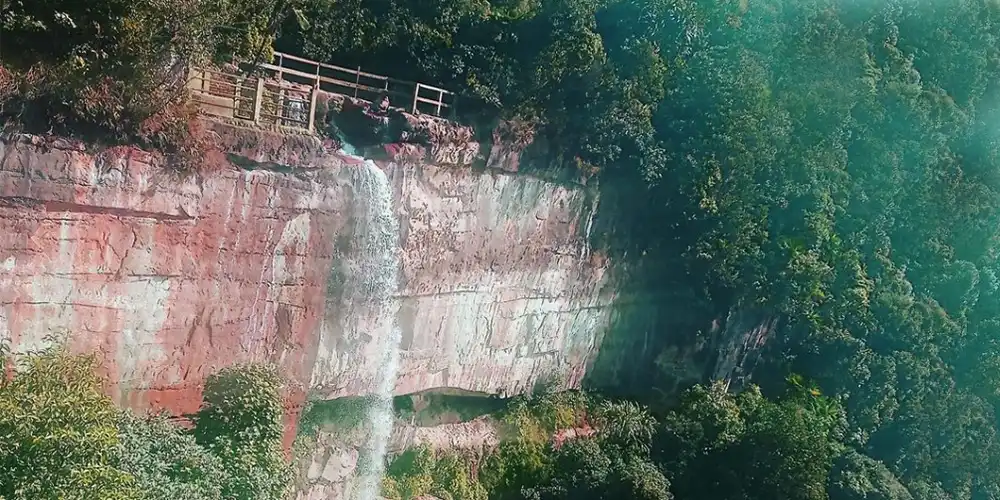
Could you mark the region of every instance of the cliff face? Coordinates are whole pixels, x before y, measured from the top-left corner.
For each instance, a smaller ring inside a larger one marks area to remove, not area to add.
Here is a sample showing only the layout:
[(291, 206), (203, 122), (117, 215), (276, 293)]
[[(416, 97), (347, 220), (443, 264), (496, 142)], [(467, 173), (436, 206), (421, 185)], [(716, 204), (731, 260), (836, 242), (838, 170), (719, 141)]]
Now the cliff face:
[[(216, 126), (233, 162), (214, 172), (184, 175), (171, 173), (159, 157), (130, 147), (96, 151), (81, 144), (26, 136), (0, 142), (0, 337), (9, 340), (17, 353), (43, 346), (49, 333), (66, 334), (73, 349), (100, 354), (118, 400), (134, 408), (190, 412), (198, 408), (202, 379), (225, 365), (241, 361), (273, 361), (298, 387), (296, 398), (310, 391), (326, 398), (365, 393), (374, 385), (380, 340), (359, 313), (351, 292), (367, 249), (353, 244), (364, 203), (357, 173), (361, 160), (324, 149), (319, 141)], [(388, 177), (399, 235), (400, 282), (393, 292), (399, 306), (394, 319), (402, 339), (397, 394), (444, 386), (493, 393), (517, 393), (545, 379), (563, 386), (577, 386), (599, 343), (612, 297), (603, 260), (591, 254), (586, 238), (597, 200), (584, 191), (525, 177), (475, 172), (467, 166), (446, 166), (389, 153), (378, 165)], [(460, 157), (439, 147), (434, 155)]]
[[(389, 163), (386, 169), (399, 202), (402, 271), (396, 323), (400, 330), (402, 355), (398, 391), (408, 393), (439, 386), (502, 394), (522, 392), (546, 377), (564, 386), (578, 386), (589, 358), (596, 353), (598, 339), (606, 320), (609, 297), (601, 295), (605, 268), (593, 262), (583, 235), (593, 208), (583, 191), (563, 188), (530, 178), (473, 174), (469, 171), (429, 165), (417, 168)], [(330, 397), (361, 393), (372, 382), (357, 375), (374, 376), (378, 357), (365, 350), (367, 330), (364, 324), (331, 321), (322, 331), (311, 385)], [(345, 253), (347, 263), (363, 259), (364, 248)], [(337, 305), (348, 309), (340, 318), (352, 318), (350, 297), (342, 298)]]
[[(323, 500), (351, 498), (351, 491), (356, 486), (359, 457), (359, 447), (365, 442), (361, 431), (319, 432), (308, 453), (299, 458), (296, 463), (297, 475), (291, 497), (297, 500)], [(468, 422), (437, 425), (432, 427), (421, 427), (397, 420), (388, 444), (390, 454), (398, 454), (408, 449), (425, 446), (432, 449), (459, 451), (467, 455), (469, 459), (477, 459), (486, 450), (493, 449), (501, 440), (496, 422), (489, 417), (481, 417)]]

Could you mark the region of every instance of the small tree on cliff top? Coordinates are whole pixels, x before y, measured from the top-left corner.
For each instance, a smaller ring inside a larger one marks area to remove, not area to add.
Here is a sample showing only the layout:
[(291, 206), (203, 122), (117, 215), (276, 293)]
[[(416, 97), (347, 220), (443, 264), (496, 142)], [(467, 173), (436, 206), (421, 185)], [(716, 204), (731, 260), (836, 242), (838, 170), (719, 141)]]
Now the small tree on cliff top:
[(221, 459), (227, 477), (223, 489), (223, 498), (234, 498), (259, 500), (282, 499), (290, 479), (290, 467), (285, 461), (282, 449), (283, 423), (283, 406), (280, 391), (281, 379), (273, 368), (256, 365), (237, 365), (222, 370), (207, 379), (203, 397), (203, 408), (195, 418), (196, 426), (194, 431), (197, 442)]
[(7, 127), (22, 127), (31, 133), (49, 132), (110, 142), (134, 142), (180, 156), (193, 148), (200, 148), (203, 132), (191, 129), (195, 108), (186, 98), (187, 67), (232, 60), (269, 61), (272, 41), (279, 22), (297, 4), (282, 0), (4, 0), (0, 15), (0, 32), (4, 33), (0, 49), (0, 122)]

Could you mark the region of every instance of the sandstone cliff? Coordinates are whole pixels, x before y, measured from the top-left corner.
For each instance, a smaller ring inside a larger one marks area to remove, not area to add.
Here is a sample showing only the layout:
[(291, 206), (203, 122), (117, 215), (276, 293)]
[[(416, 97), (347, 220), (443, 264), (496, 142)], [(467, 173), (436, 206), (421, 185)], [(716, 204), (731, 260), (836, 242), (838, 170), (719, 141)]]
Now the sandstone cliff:
[[(66, 334), (73, 349), (99, 352), (118, 399), (130, 407), (186, 413), (197, 409), (203, 377), (238, 360), (274, 362), (298, 386), (293, 401), (310, 392), (325, 398), (367, 393), (375, 382), (375, 348), (380, 342), (355, 315), (349, 284), (362, 250), (353, 245), (360, 204), (356, 172), (361, 160), (332, 151), (311, 137), (290, 138), (218, 124), (215, 128), (232, 161), (216, 171), (179, 175), (168, 170), (159, 156), (130, 147), (103, 149), (59, 139), (19, 136), (0, 142), (0, 337), (10, 341), (15, 352), (41, 347), (50, 333)], [(388, 177), (399, 227), (400, 280), (395, 292), (398, 308), (394, 319), (402, 334), (398, 394), (441, 387), (505, 394), (520, 392), (545, 379), (577, 387), (600, 342), (612, 296), (604, 260), (592, 254), (586, 238), (597, 200), (583, 189), (558, 185), (528, 177), (476, 171), (450, 158), (464, 158), (479, 145), (436, 145), (420, 158), (390, 148), (378, 164)]]

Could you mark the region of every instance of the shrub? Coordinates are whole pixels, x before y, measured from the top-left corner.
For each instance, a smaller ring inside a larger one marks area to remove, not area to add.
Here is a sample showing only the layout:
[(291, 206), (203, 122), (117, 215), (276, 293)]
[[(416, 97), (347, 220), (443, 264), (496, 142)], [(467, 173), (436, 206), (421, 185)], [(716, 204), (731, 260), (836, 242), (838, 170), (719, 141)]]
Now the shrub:
[(162, 152), (172, 170), (183, 173), (198, 170), (210, 170), (222, 168), (228, 161), (219, 146), (215, 135), (208, 128), (205, 122), (197, 119), (198, 110), (195, 104), (184, 99), (177, 99), (161, 111), (145, 119), (139, 126), (137, 137), (139, 142)]
[(203, 407), (196, 416), (194, 434), (198, 443), (206, 448), (221, 460), (226, 479), (223, 485), (223, 498), (231, 498), (269, 500), (281, 500), (287, 489), (291, 475), (290, 467), (285, 461), (282, 449), (284, 407), (280, 393), (281, 379), (273, 368), (255, 365), (237, 365), (222, 370), (207, 379), (203, 396)]
[(519, 494), (522, 488), (547, 480), (551, 458), (551, 438), (556, 430), (578, 426), (585, 418), (588, 399), (585, 394), (576, 392), (544, 393), (538, 396), (518, 398), (511, 403), (501, 418), (503, 440), (495, 452), (487, 458), (480, 472), (481, 481), (488, 491), (498, 493), (501, 498)]
[(330, 400), (310, 400), (303, 411), (299, 421), (298, 432), (299, 436), (313, 437), (321, 430), (328, 430), (340, 434), (349, 432), (361, 425), (367, 416), (371, 403), (367, 397), (344, 397)]
[(432, 495), (441, 499), (485, 500), (488, 492), (473, 476), (473, 472), (467, 460), (458, 453), (435, 451), (427, 447), (420, 447), (406, 451), (395, 458), (388, 467), (382, 486), (382, 496), (391, 500), (415, 498), (424, 495)]
[(121, 469), (133, 475), (146, 500), (221, 500), (225, 476), (221, 460), (197, 445), (193, 437), (161, 416), (141, 418), (127, 411), (118, 417), (118, 430), (120, 438), (118, 464)]
[(555, 393), (547, 392), (536, 396), (526, 397), (520, 397), (512, 401), (503, 416), (503, 420), (507, 427), (515, 429), (522, 423), (529, 421), (534, 422), (546, 436), (542, 439), (547, 440), (553, 432), (562, 429), (572, 428), (581, 425), (585, 421), (588, 407), (591, 403), (589, 398), (585, 393), (572, 391)]
[(456, 453), (446, 453), (439, 456), (432, 474), (434, 484), (432, 494), (441, 498), (451, 498), (465, 500), (485, 500), (488, 496), (487, 491), (479, 481), (475, 478), (469, 461), (464, 457)]
[(195, 159), (210, 151), (210, 136), (192, 125), (193, 111), (187, 104), (186, 86), (187, 68), (232, 59), (251, 60), (267, 57), (276, 20), (290, 3), (267, 0), (240, 2), (233, 0), (100, 0), (81, 2), (71, 0), (13, 0), (5, 3), (0, 28), (4, 32), (0, 55), (6, 66), (0, 73), (0, 119), (34, 133), (48, 132), (111, 142), (131, 142), (162, 149), (177, 166), (189, 168)]
[(645, 454), (649, 452), (651, 442), (655, 434), (657, 423), (645, 407), (635, 402), (627, 401), (603, 401), (598, 407), (596, 413), (598, 427), (602, 436), (606, 442), (622, 448), (631, 453), (640, 453)]
[(432, 473), (435, 461), (434, 452), (425, 446), (405, 451), (393, 459), (388, 468), (382, 487), (382, 496), (391, 499), (407, 499), (429, 494), (434, 485)]
[[(281, 450), (282, 411), (278, 377), (272, 370), (254, 366), (237, 366), (211, 376), (205, 392), (205, 409), (200, 413), (195, 436), (172, 424), (163, 416), (140, 418), (128, 411), (121, 412), (105, 394), (104, 380), (97, 375), (98, 359), (93, 355), (72, 355), (62, 346), (20, 356), (18, 367), (0, 380), (0, 500), (62, 499), (161, 500), (180, 498), (187, 500), (281, 500), (290, 475)], [(9, 348), (0, 341), (0, 357), (7, 365)]]
[(118, 411), (111, 400), (102, 392), (103, 380), (96, 374), (97, 360), (93, 355), (83, 356), (72, 355), (62, 348), (55, 348), (24, 356), (19, 368), (10, 379), (0, 378), (0, 496), (9, 500), (28, 500), (48, 498), (74, 499), (95, 498), (122, 500), (141, 498), (133, 476), (115, 465), (114, 460), (119, 444), (115, 421)]
[(512, 495), (518, 493), (523, 487), (545, 480), (550, 449), (546, 442), (520, 437), (502, 442), (494, 453), (488, 456), (479, 472), (480, 481), (488, 491), (497, 494), (498, 498), (508, 498)]

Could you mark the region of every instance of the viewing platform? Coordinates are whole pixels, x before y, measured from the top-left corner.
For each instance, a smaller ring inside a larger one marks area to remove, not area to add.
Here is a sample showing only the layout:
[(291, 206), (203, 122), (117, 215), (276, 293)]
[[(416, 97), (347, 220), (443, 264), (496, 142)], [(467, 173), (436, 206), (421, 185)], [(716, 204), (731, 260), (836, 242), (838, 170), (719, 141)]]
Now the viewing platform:
[(235, 65), (221, 69), (194, 68), (190, 71), (187, 85), (201, 109), (207, 115), (267, 126), (275, 126), (297, 132), (315, 133), (317, 97), (319, 91), (343, 95), (372, 102), (379, 95), (387, 95), (393, 103), (403, 102), (408, 104), (407, 111), (416, 114), (428, 114), (440, 117), (453, 111), (456, 95), (448, 90), (426, 84), (401, 80), (362, 71), (360, 67), (353, 69), (327, 64), (275, 51), (274, 63), (260, 63), (254, 72), (244, 71)]

